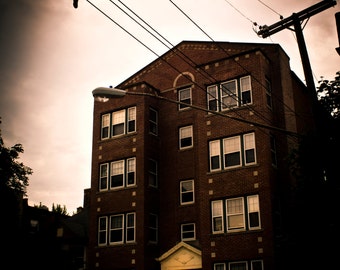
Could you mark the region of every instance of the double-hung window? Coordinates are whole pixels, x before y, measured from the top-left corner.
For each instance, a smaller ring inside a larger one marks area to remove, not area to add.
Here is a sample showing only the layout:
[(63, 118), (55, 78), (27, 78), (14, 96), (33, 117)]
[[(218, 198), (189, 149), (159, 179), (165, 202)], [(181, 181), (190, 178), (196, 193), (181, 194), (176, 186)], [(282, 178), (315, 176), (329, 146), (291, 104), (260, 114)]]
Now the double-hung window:
[(218, 140), (210, 141), (209, 144), (209, 153), (210, 167), (210, 171), (215, 171), (223, 169), (228, 169), (242, 166), (246, 166), (251, 165), (256, 163), (255, 138), (255, 133), (248, 133), (246, 134), (224, 138)]
[(180, 149), (184, 149), (189, 148), (193, 146), (193, 127), (191, 126), (187, 126), (185, 127), (181, 127), (179, 130), (179, 147)]
[(107, 243), (108, 221), (108, 217), (104, 216), (106, 217), (100, 217), (98, 223), (98, 245), (106, 245)]
[(100, 165), (99, 176), (99, 191), (104, 191), (109, 189), (113, 189), (127, 187), (136, 185), (136, 157), (126, 159), (110, 162), (112, 163), (104, 163)]
[(263, 270), (263, 261), (261, 260), (252, 260), (250, 261), (238, 261), (226, 263), (215, 263), (214, 266), (214, 270)]
[(101, 138), (102, 140), (134, 132), (136, 131), (136, 107), (132, 107), (120, 110), (109, 113), (102, 115), (101, 124)]
[(149, 185), (153, 187), (157, 187), (158, 185), (158, 174), (157, 161), (152, 159), (149, 159), (149, 165), (148, 169), (149, 175)]
[(158, 135), (158, 112), (154, 109), (150, 107), (149, 110), (149, 129), (150, 133), (154, 135)]
[(190, 204), (194, 203), (194, 180), (188, 180), (184, 181), (181, 181), (180, 184), (180, 201), (181, 205)]
[(157, 243), (158, 241), (158, 216), (156, 214), (150, 213), (149, 216), (149, 241), (152, 243)]
[(261, 227), (260, 218), (259, 195), (249, 195), (251, 196), (242, 197), (230, 198), (223, 200), (216, 200), (211, 202), (212, 233), (217, 234), (227, 232), (227, 233), (240, 231), (260, 229)]
[(181, 227), (181, 240), (184, 241), (191, 241), (196, 239), (195, 227), (195, 223), (188, 223), (186, 224), (182, 224)]
[(178, 90), (178, 99), (180, 103), (179, 106), (179, 110), (185, 109), (190, 107), (185, 104), (187, 104), (191, 105), (191, 88), (185, 88), (183, 89)]
[(135, 213), (127, 213), (125, 214), (118, 214), (110, 216), (109, 218), (105, 217), (101, 217), (100, 220), (102, 219), (104, 224), (104, 221), (109, 221), (109, 227), (108, 234), (109, 244), (121, 244), (126, 243), (135, 242), (136, 226)]
[(251, 78), (250, 76), (245, 76), (240, 78), (222, 82), (218, 84), (211, 85), (207, 87), (207, 94), (208, 110), (215, 111), (222, 111), (252, 103), (252, 99)]

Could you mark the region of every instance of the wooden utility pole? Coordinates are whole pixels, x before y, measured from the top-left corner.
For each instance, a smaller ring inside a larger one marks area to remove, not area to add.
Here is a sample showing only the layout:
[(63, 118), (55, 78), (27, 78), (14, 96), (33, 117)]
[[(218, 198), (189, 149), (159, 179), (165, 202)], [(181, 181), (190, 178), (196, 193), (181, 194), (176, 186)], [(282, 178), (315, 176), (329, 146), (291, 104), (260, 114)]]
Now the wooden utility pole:
[[(265, 25), (260, 27), (260, 30), (256, 33), (264, 38), (265, 38), (282, 30), (287, 28), (291, 30), (295, 31), (298, 44), (299, 48), (300, 55), (302, 62), (307, 88), (313, 93), (316, 102), (317, 98), (316, 90), (313, 78), (313, 75), (307, 51), (306, 45), (303, 34), (301, 26), (302, 21), (307, 20), (312, 16), (317, 14), (327, 9), (336, 5), (336, 0), (324, 0), (316, 4), (297, 13), (293, 13), (290, 17), (284, 19), (274, 24), (269, 26)], [(289, 28), (293, 25), (294, 29)]]

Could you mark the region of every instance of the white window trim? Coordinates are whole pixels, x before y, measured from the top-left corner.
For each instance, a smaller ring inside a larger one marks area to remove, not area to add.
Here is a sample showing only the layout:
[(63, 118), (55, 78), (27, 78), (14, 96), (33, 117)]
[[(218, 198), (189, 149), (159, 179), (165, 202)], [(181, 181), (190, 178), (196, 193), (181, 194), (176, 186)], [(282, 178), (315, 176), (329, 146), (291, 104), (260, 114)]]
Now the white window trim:
[[(191, 125), (189, 126), (185, 126), (180, 128), (179, 131), (179, 146), (181, 150), (191, 148), (193, 147), (193, 126)], [(191, 138), (191, 145), (186, 146), (182, 147), (182, 139), (186, 139), (184, 138)], [(189, 134), (189, 136), (182, 134), (186, 133), (187, 131)]]
[[(125, 223), (124, 214), (118, 214), (116, 215), (112, 215), (109, 217), (110, 219), (109, 237), (109, 244), (112, 245), (117, 245), (122, 244), (124, 243), (124, 239), (125, 231), (124, 232)], [(111, 219), (114, 217), (121, 217), (122, 221), (122, 223), (121, 227), (117, 228), (111, 228)], [(114, 230), (118, 231), (118, 230), (122, 231), (122, 236), (120, 241), (116, 241), (114, 242), (112, 241), (110, 235), (111, 237), (111, 231), (116, 231)]]
[[(186, 100), (188, 99), (190, 102), (189, 101), (188, 105), (180, 104), (178, 104), (178, 110), (183, 110), (190, 109), (190, 105), (192, 105), (192, 92), (191, 87), (186, 87), (188, 88), (179, 89), (178, 92), (178, 98), (179, 102), (184, 103), (184, 101), (182, 100)], [(181, 93), (185, 91), (189, 91), (189, 98), (186, 99), (182, 99), (181, 97)]]
[[(194, 223), (188, 223), (184, 224), (181, 224), (181, 240), (184, 241), (191, 241), (196, 240), (196, 224)], [(189, 225), (193, 225), (193, 231), (188, 231), (184, 231), (184, 226), (188, 226)], [(193, 234), (194, 236), (190, 238), (184, 238), (184, 233), (190, 233), (188, 232), (193, 232)]]
[[(195, 202), (195, 193), (194, 180), (183, 180), (185, 181), (180, 181), (180, 204), (183, 205), (194, 204)], [(186, 193), (192, 193), (193, 197), (192, 201), (187, 202), (183, 202), (182, 199), (182, 195)], [(182, 185), (187, 182), (193, 183), (192, 184), (192, 190), (190, 191), (183, 192), (182, 189)]]
[[(106, 217), (99, 217), (98, 224), (98, 246), (103, 246), (107, 245), (108, 237), (107, 239), (108, 233), (108, 217), (104, 216)], [(105, 232), (105, 242), (103, 243), (99, 243), (100, 238), (100, 234)], [(100, 228), (101, 220), (105, 219), (103, 220), (105, 220), (105, 228), (103, 229)]]

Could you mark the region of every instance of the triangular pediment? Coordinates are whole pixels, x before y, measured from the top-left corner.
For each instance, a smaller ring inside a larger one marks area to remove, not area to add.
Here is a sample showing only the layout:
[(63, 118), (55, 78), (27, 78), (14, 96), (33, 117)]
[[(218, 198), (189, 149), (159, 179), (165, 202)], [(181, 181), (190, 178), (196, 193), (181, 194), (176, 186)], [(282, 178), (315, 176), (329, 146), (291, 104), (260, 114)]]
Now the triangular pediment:
[(192, 269), (201, 269), (202, 267), (201, 251), (198, 249), (184, 242), (181, 242), (166, 252), (157, 259), (161, 264), (161, 270), (171, 270)]

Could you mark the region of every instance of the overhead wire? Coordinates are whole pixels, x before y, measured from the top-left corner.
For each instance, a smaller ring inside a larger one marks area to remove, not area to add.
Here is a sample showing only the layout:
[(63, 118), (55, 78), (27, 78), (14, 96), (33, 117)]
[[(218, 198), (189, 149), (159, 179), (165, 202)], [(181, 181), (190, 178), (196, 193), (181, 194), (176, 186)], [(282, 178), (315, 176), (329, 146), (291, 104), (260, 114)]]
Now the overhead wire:
[[(87, 0), (91, 5), (106, 17), (120, 28), (134, 39), (139, 43), (154, 54), (159, 58), (164, 61), (173, 68), (180, 74), (182, 74), (183, 73), (164, 59), (148, 46), (126, 29), (116, 21), (113, 19), (98, 7), (89, 0)], [(223, 113), (222, 115), (225, 117), (230, 118), (243, 122), (248, 122), (255, 126), (264, 127), (268, 129), (284, 132), (285, 133), (292, 136), (300, 136), (300, 134), (273, 126), (269, 125), (265, 125), (260, 123), (250, 121), (231, 116)], [(203, 29), (199, 28), (204, 32)]]
[[(189, 17), (182, 9), (171, 0), (169, 0), (180, 12), (192, 22), (201, 30), (202, 28), (199, 26), (198, 26), (196, 22)], [(272, 95), (274, 94), (275, 98), (279, 101), (290, 111), (295, 115), (300, 117), (302, 117), (298, 114), (283, 101), (277, 97), (276, 97), (274, 93), (272, 93)], [(244, 70), (249, 73), (250, 73), (246, 68), (239, 63), (240, 62), (235, 61), (235, 63), (241, 67)], [(230, 56), (229, 52), (224, 49), (223, 47), (219, 46), (221, 50), (223, 50), (226, 54)], [(253, 77), (258, 83), (264, 87), (266, 87), (255, 77)], [(209, 39), (218, 45), (218, 43), (208, 35), (207, 35)], [(206, 32), (203, 30), (202, 32), (205, 34)]]
[[(194, 62), (191, 58), (181, 51), (177, 51), (173, 50), (174, 45), (167, 39), (156, 30), (148, 23), (144, 20), (130, 8), (119, 0), (118, 1), (126, 8), (145, 24), (156, 33), (164, 40), (172, 46), (171, 48), (167, 45), (147, 29), (136, 20), (133, 18), (124, 10), (118, 5), (111, 0), (109, 1), (112, 3), (122, 11), (141, 27), (154, 37), (164, 45), (171, 51), (178, 55), (178, 56), (188, 64), (194, 68), (196, 68), (198, 64)], [(216, 82), (216, 78), (215, 78), (210, 74), (204, 70), (198, 69), (198, 72), (202, 75), (207, 79), (210, 79), (211, 82)], [(230, 97), (239, 103), (243, 102), (242, 101), (239, 97), (235, 97), (231, 91), (225, 87), (224, 86), (224, 90), (226, 90), (231, 94)], [(197, 86), (206, 93), (211, 96), (213, 95), (211, 94), (206, 92), (206, 89), (203, 89), (200, 85), (195, 82), (194, 83), (190, 77), (187, 78), (190, 80)], [(263, 116), (263, 115), (260, 115), (261, 116), (263, 120), (270, 121)], [(220, 101), (224, 106), (228, 107), (228, 105), (223, 103), (224, 102)], [(235, 113), (242, 117), (237, 111)], [(253, 108), (252, 110), (259, 115), (254, 109)], [(183, 55), (186, 59), (182, 58)], [(207, 78), (206, 75), (207, 75), (209, 76)], [(190, 62), (187, 61), (189, 60)]]

